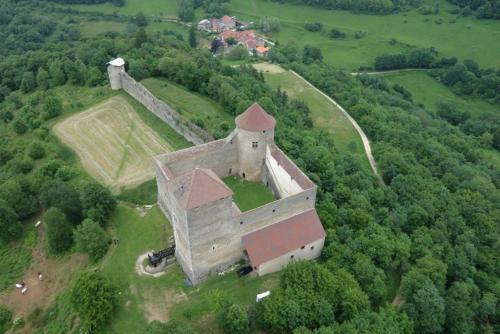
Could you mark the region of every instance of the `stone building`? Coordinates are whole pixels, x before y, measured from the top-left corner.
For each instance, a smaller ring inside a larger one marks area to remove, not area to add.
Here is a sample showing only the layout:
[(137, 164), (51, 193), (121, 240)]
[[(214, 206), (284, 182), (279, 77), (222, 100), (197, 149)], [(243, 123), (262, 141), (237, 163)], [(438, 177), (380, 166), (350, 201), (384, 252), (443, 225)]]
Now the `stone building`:
[[(292, 260), (313, 259), (320, 255), (324, 243), (325, 233), (315, 209), (316, 186), (274, 143), (275, 119), (255, 103), (236, 119), (236, 128), (227, 138), (213, 141), (182, 150), (157, 156), (155, 162), (158, 190), (158, 204), (172, 224), (176, 246), (176, 257), (192, 284), (196, 285), (211, 274), (222, 270), (243, 258), (247, 258), (257, 274), (262, 275), (280, 270)], [(276, 198), (273, 202), (242, 213), (233, 200), (233, 191), (220, 179), (235, 174), (244, 179), (262, 182), (271, 189)]]

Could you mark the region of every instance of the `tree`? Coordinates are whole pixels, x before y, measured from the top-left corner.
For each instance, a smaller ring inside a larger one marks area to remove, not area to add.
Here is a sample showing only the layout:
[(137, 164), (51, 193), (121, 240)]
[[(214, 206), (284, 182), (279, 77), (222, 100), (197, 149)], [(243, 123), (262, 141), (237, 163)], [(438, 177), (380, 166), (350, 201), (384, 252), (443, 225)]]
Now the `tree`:
[(275, 17), (268, 17), (266, 16), (260, 20), (259, 27), (264, 33), (268, 33), (277, 32), (281, 30), (281, 26), (279, 18)]
[(45, 149), (42, 143), (38, 141), (33, 141), (35, 142), (32, 142), (28, 149), (28, 154), (31, 158), (35, 160), (43, 158), (45, 155), (46, 154)]
[(81, 200), (84, 216), (98, 222), (103, 225), (115, 208), (116, 206), (116, 202), (109, 190), (97, 183), (89, 183), (84, 186), (81, 195)]
[(61, 253), (69, 249), (73, 243), (72, 236), (72, 226), (66, 218), (64, 214), (60, 209), (56, 208), (49, 208), (43, 216), (43, 220), (46, 226), (46, 234), (48, 246), (49, 251), (54, 254)]
[(62, 105), (61, 101), (58, 97), (54, 96), (48, 96), (45, 101), (42, 108), (43, 108), (42, 115), (43, 119), (47, 120), (55, 117), (60, 115), (62, 111)]
[(145, 29), (139, 29), (136, 34), (134, 40), (134, 45), (136, 48), (140, 48), (142, 44), (148, 41), (148, 37), (146, 32)]
[(410, 318), (413, 320), (416, 333), (439, 333), (442, 331), (445, 318), (445, 302), (432, 282), (428, 281), (409, 298), (405, 300), (404, 307)]
[(218, 314), (218, 320), (219, 326), (223, 329), (224, 333), (248, 333), (250, 328), (250, 324), (248, 316), (245, 310), (241, 305), (229, 302), (225, 302)]
[(7, 202), (0, 198), (0, 241), (4, 242), (8, 242), (12, 240), (17, 239), (21, 236), (22, 232), (22, 227), (18, 219), (18, 216), (14, 210), (9, 206)]
[(102, 227), (97, 223), (89, 219), (85, 219), (80, 226), (78, 226), (74, 232), (74, 239), (77, 246), (79, 250), (87, 253), (92, 261), (96, 261), (102, 258), (105, 254), (109, 246), (110, 241), (110, 237)]
[(308, 44), (304, 46), (303, 53), (303, 61), (305, 64), (309, 64), (315, 61), (321, 61), (323, 58), (320, 48), (312, 46)]
[(48, 72), (43, 68), (39, 68), (36, 78), (37, 86), (45, 90), (49, 88), (50, 86), (50, 78)]
[(186, 22), (191, 22), (195, 19), (195, 14), (193, 4), (191, 0), (182, 0), (179, 5), (178, 10), (178, 15), (181, 21)]
[(195, 24), (192, 24), (189, 30), (189, 44), (191, 48), (195, 48), (197, 46), (196, 31)]
[(36, 89), (36, 81), (33, 72), (25, 72), (22, 77), (20, 88), (24, 94), (32, 91)]
[(138, 27), (146, 27), (148, 24), (148, 22), (145, 16), (142, 12), (139, 12), (135, 17), (135, 22)]
[(8, 206), (14, 210), (20, 220), (27, 218), (36, 212), (37, 206), (37, 202), (34, 196), (31, 183), (25, 178), (11, 178), (0, 185), (0, 199), (3, 199), (8, 205)]
[(44, 208), (56, 207), (63, 211), (69, 220), (75, 225), (81, 222), (82, 216), (82, 210), (79, 192), (73, 187), (67, 183), (59, 180), (53, 180), (44, 183), (40, 190), (40, 201)]
[(110, 317), (115, 307), (116, 302), (115, 289), (107, 279), (103, 275), (96, 271), (87, 271), (80, 274), (73, 286), (71, 292), (71, 302), (76, 311), (79, 313), (83, 328), (92, 333), (100, 330), (106, 323)]
[(9, 328), (11, 327), (12, 321), (12, 312), (4, 306), (0, 306), (0, 333), (6, 333)]
[(346, 37), (346, 34), (340, 30), (336, 28), (332, 28), (330, 32), (330, 37), (336, 39), (342, 39)]
[(66, 74), (64, 73), (63, 64), (60, 60), (55, 60), (57, 61), (52, 62), (49, 68), (49, 71), (51, 79), (51, 86), (53, 87), (57, 86), (62, 85), (66, 82)]

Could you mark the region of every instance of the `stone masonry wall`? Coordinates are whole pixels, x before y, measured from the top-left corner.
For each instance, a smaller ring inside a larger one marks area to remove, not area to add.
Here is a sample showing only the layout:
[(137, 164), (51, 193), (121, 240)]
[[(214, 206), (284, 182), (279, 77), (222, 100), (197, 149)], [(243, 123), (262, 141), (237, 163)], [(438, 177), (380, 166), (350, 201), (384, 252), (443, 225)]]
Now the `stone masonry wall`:
[(140, 83), (136, 81), (128, 74), (124, 71), (120, 72), (121, 85), (123, 89), (135, 99), (143, 105), (189, 141), (196, 145), (213, 140), (213, 138), (204, 130), (186, 120), (177, 112), (168, 105), (157, 98)]

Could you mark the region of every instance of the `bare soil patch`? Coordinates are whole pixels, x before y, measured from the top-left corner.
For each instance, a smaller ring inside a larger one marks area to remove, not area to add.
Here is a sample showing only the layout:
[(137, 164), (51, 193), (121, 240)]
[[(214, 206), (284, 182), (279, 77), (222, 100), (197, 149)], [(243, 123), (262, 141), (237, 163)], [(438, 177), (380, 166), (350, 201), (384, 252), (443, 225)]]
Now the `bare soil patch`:
[(72, 148), (78, 155), (84, 168), (99, 181), (108, 186), (115, 192), (124, 187), (131, 187), (142, 183), (152, 178), (154, 174), (152, 156), (173, 150), (157, 133), (145, 124), (125, 98), (120, 96), (115, 96), (85, 111), (69, 117), (55, 125), (53, 129), (55, 133), (64, 143)]
[(173, 289), (167, 289), (163, 293), (159, 293), (152, 291), (145, 293), (144, 298), (145, 299), (144, 306), (145, 314), (148, 322), (153, 322), (151, 321), (157, 320), (161, 322), (167, 322), (169, 319), (169, 314), (171, 309), (177, 304), (188, 299), (188, 296), (183, 292), (179, 292)]
[(259, 71), (261, 71), (265, 73), (275, 74), (276, 73), (281, 73), (285, 72), (285, 69), (284, 69), (278, 65), (269, 63), (256, 63), (258, 64), (253, 64), (253, 67)]
[[(21, 317), (25, 319), (36, 309), (45, 310), (51, 305), (58, 293), (68, 288), (71, 279), (73, 274), (85, 267), (88, 261), (86, 255), (79, 253), (74, 254), (60, 258), (46, 258), (44, 247), (45, 243), (43, 223), (39, 229), (39, 234), (38, 242), (33, 251), (31, 265), (21, 280), (25, 283), (28, 288), (27, 292), (23, 295), (20, 290), (14, 286), (16, 282), (12, 282), (12, 287), (5, 291), (0, 296), (0, 304), (6, 305), (13, 313), (14, 318)], [(31, 329), (28, 323), (21, 329), (15, 333), (30, 333)], [(42, 272), (43, 278), (42, 282), (38, 278), (38, 272)]]

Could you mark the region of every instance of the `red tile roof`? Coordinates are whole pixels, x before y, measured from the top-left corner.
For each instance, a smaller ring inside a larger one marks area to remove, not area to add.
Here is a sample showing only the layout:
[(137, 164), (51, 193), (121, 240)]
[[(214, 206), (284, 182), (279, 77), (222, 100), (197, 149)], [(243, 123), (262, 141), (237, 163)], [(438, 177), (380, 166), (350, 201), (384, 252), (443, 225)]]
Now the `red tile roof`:
[(224, 15), (221, 19), (222, 22), (226, 25), (230, 24), (234, 24), (234, 19), (231, 17), (227, 15)]
[(247, 251), (251, 264), (255, 267), (274, 259), (313, 242), (324, 238), (326, 235), (315, 209), (310, 210), (264, 228), (246, 235), (242, 237), (243, 248)]
[(261, 131), (273, 129), (276, 123), (275, 119), (264, 110), (258, 103), (253, 103), (247, 110), (241, 114), (236, 118), (236, 124), (239, 128), (250, 131)]
[(233, 193), (212, 170), (208, 169), (196, 168), (189, 172), (180, 176), (173, 180), (173, 186), (177, 188), (173, 193), (179, 202), (184, 208), (189, 209), (201, 206), (232, 195)]
[(289, 157), (278, 148), (271, 151), (271, 156), (277, 161), (278, 165), (282, 167), (299, 185), (303, 190), (309, 189), (315, 186), (313, 182), (291, 161)]

